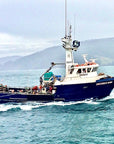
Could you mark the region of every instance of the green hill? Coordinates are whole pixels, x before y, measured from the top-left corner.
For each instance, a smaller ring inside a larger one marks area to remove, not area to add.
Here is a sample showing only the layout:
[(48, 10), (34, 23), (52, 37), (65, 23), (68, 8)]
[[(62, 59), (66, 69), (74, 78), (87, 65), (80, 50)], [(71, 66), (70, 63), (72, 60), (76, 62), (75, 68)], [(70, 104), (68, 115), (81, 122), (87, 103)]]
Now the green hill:
[[(8, 61), (0, 66), (0, 70), (8, 70), (13, 69), (11, 70), (32, 69), (36, 69), (45, 68), (49, 67), (50, 63), (53, 62), (65, 62), (65, 50), (61, 47), (63, 46), (54, 46), (56, 47), (51, 47), (39, 52), (37, 52), (33, 54), (27, 56), (21, 57), (13, 61)], [(101, 65), (114, 65), (114, 38), (107, 38), (105, 39), (100, 39), (83, 41), (82, 40), (81, 45), (78, 50), (78, 51), (74, 53), (75, 59), (76, 62), (81, 63), (83, 62), (82, 54), (88, 54), (88, 59), (95, 58), (96, 58), (96, 61)]]

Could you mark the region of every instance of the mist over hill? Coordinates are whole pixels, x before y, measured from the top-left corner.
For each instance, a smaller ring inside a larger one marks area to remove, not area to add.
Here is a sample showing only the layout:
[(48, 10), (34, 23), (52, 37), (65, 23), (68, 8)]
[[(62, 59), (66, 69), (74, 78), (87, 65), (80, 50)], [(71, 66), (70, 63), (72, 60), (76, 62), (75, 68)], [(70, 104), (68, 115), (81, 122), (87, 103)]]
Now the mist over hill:
[(6, 57), (0, 58), (0, 63), (1, 65), (4, 64), (9, 61), (15, 61), (20, 58), (22, 57), (20, 56), (8, 56)]
[[(54, 46), (56, 47), (51, 47), (46, 49), (42, 51), (37, 52), (33, 54), (21, 57), (13, 57), (5, 58), (3, 62), (2, 59), (4, 58), (0, 58), (0, 70), (15, 70), (32, 69), (48, 68), (51, 62), (65, 62), (65, 50), (61, 47), (63, 46)], [(114, 38), (108, 38), (104, 39), (99, 39), (83, 41), (82, 40), (81, 45), (76, 53), (75, 51), (74, 53), (75, 61), (79, 63), (85, 62), (83, 60), (82, 54), (88, 54), (87, 58), (90, 59), (95, 58), (97, 62), (101, 65), (114, 65)]]

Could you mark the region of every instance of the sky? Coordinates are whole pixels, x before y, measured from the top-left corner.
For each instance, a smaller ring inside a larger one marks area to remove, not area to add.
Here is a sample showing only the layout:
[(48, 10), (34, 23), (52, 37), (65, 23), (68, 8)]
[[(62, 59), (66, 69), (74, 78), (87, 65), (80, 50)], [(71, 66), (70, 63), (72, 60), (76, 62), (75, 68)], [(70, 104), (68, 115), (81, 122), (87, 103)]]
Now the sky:
[[(61, 38), (64, 37), (64, 21), (65, 13), (64, 15), (65, 0), (0, 0), (0, 57), (10, 56), (17, 55), (28, 55), (37, 51), (39, 51), (49, 47), (57, 45), (61, 45)], [(72, 32), (75, 27), (75, 39), (82, 41), (92, 39), (107, 38), (114, 37), (114, 0), (68, 0), (67, 8), (68, 6), (68, 15), (67, 19), (68, 23), (72, 25)], [(74, 38), (74, 31), (71, 36)]]

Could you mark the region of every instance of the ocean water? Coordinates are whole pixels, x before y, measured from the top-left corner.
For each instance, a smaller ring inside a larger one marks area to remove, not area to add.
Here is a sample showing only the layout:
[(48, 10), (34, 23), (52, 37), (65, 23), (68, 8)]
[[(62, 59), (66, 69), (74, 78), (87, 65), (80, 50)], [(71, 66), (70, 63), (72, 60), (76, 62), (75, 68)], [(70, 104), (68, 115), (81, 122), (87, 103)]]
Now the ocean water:
[[(68, 103), (60, 102), (54, 102), (44, 103), (34, 102), (18, 103), (14, 103), (0, 104), (0, 144), (114, 144), (114, 89), (111, 94), (111, 95), (101, 100), (96, 101), (88, 100), (76, 102), (66, 102)], [(0, 83), (6, 84), (9, 86), (13, 86), (17, 87), (30, 86), (38, 85), (39, 76), (46, 70), (40, 70), (18, 71), (6, 71), (8, 72), (2, 71), (0, 73)], [(114, 76), (114, 67), (109, 66), (107, 67), (101, 67), (98, 72), (105, 72), (106, 74)], [(64, 69), (53, 69), (58, 75), (60, 71), (62, 76), (64, 74)]]

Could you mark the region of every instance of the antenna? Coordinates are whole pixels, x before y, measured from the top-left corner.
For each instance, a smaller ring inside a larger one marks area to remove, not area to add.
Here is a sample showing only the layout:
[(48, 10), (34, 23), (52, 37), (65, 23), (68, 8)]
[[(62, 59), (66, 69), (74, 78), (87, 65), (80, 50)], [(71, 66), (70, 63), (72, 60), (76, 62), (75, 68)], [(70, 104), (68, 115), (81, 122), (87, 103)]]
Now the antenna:
[(75, 25), (76, 15), (74, 13), (74, 40), (75, 38)]
[(83, 54), (84, 61), (87, 62), (89, 61), (86, 59), (87, 54)]
[(67, 37), (67, 0), (65, 0), (65, 37)]

